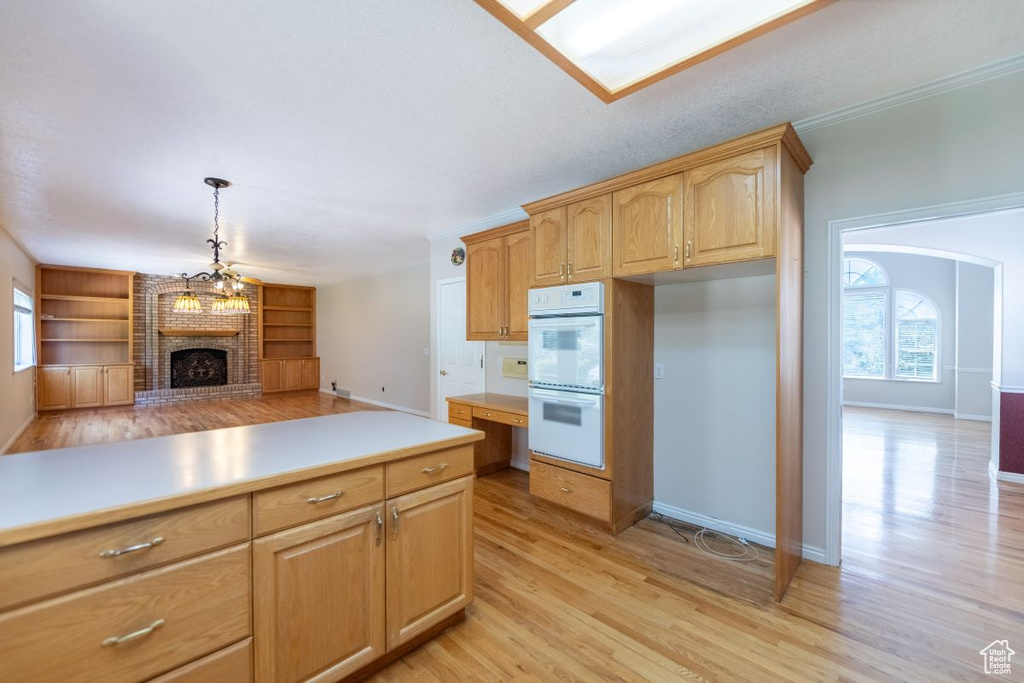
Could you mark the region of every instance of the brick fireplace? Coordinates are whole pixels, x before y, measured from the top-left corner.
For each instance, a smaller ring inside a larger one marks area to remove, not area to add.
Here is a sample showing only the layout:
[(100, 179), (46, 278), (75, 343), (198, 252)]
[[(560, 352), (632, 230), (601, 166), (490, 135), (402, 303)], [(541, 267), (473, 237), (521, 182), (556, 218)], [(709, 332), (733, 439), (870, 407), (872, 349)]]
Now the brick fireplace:
[[(246, 290), (253, 312), (248, 315), (215, 315), (210, 312), (213, 301), (219, 294), (209, 283), (193, 282), (190, 288), (200, 299), (203, 311), (197, 314), (182, 314), (173, 312), (174, 301), (184, 287), (181, 278), (143, 274), (136, 274), (134, 286), (134, 331), (136, 405), (166, 405), (202, 400), (230, 400), (262, 395), (262, 387), (258, 380), (258, 288), (250, 286)], [(195, 358), (190, 371), (194, 379), (184, 384), (173, 381), (173, 359), (184, 357), (182, 352), (200, 350), (207, 352), (206, 358)], [(223, 378), (215, 384), (195, 380), (208, 371), (200, 365), (208, 362), (214, 357), (223, 359)]]

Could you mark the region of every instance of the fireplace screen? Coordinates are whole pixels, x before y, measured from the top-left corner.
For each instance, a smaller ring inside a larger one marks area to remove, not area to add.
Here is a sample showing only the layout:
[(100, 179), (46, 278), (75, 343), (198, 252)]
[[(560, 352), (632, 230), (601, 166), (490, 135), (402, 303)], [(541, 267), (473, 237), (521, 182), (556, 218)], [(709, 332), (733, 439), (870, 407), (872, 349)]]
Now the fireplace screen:
[(178, 350), (171, 353), (171, 388), (188, 387), (222, 386), (227, 384), (227, 352), (223, 350), (204, 348)]

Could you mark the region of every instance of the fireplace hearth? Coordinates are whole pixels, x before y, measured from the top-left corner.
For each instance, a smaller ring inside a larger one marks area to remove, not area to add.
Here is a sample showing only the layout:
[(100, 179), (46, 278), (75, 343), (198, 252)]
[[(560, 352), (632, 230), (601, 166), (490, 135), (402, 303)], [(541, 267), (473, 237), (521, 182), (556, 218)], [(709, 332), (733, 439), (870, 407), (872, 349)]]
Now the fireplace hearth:
[(219, 349), (205, 348), (193, 348), (175, 351), (171, 353), (170, 367), (171, 375), (171, 388), (211, 387), (228, 385), (227, 351)]

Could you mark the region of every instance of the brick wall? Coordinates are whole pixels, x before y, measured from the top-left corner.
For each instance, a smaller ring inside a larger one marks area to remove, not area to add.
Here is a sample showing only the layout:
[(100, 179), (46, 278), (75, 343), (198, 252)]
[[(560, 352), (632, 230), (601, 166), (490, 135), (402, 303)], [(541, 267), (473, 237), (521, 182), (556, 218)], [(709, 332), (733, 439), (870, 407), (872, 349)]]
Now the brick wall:
[[(252, 393), (251, 385), (258, 383), (258, 287), (247, 285), (245, 291), (253, 312), (248, 315), (215, 315), (210, 312), (217, 291), (208, 283), (192, 282), (192, 291), (199, 296), (203, 311), (198, 314), (180, 314), (172, 312), (174, 301), (185, 286), (181, 278), (137, 273), (134, 280), (134, 321), (133, 325), (135, 376), (135, 388), (137, 392), (170, 390), (170, 352), (187, 348), (217, 348), (228, 352), (228, 385), (247, 385), (246, 392)], [(159, 333), (159, 328), (169, 328), (238, 331), (236, 336), (200, 336), (194, 337), (170, 336)]]

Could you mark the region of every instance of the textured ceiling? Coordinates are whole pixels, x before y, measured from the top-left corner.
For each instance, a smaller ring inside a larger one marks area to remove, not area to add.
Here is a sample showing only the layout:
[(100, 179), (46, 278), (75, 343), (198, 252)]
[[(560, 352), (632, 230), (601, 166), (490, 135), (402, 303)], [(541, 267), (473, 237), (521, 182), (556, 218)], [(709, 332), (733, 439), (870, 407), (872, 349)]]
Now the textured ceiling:
[(213, 200), (202, 177), (216, 175), (235, 183), (222, 193), (223, 235), (242, 272), (271, 280), (321, 284), (422, 261), (429, 254), (424, 237), (552, 194), (786, 120), (797, 120), (890, 93), (958, 71), (1024, 53), (1024, 2), (1014, 0), (844, 0), (611, 105), (605, 105), (469, 0), (262, 0), (198, 1), (14, 0), (0, 3), (0, 221), (41, 261), (171, 273), (205, 266)]

